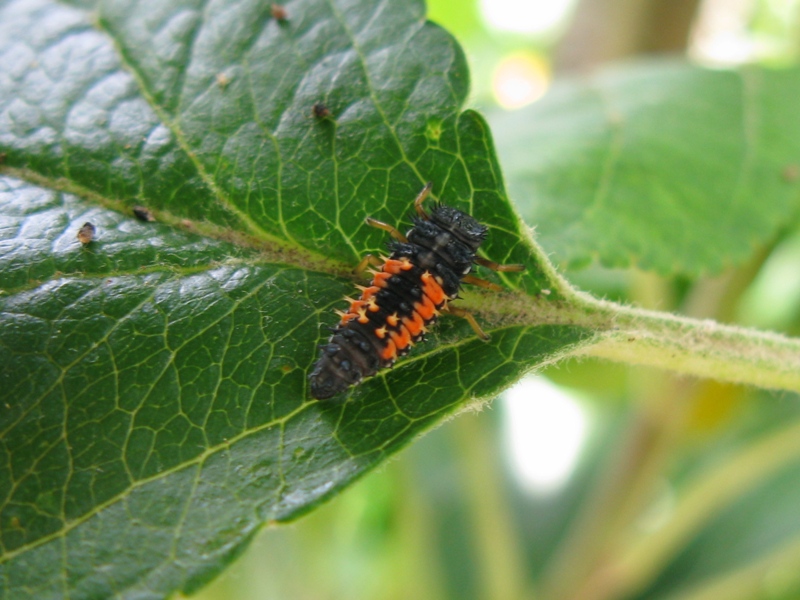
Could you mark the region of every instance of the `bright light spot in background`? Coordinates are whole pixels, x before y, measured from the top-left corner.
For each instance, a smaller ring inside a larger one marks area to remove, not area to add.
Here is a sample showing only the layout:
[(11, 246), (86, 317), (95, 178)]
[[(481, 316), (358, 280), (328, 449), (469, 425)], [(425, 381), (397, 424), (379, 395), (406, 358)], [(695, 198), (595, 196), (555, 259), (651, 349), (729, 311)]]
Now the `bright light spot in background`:
[(727, 66), (762, 60), (784, 62), (789, 61), (794, 62), (796, 53), (796, 33), (800, 3), (796, 0), (703, 0), (692, 31), (689, 53), (697, 61), (713, 66)]
[(548, 32), (560, 24), (564, 19), (574, 0), (480, 0), (481, 11), (486, 22), (496, 29), (524, 34), (542, 34)]
[(563, 389), (540, 377), (526, 377), (502, 396), (506, 445), (512, 467), (522, 486), (532, 492), (543, 493), (554, 491), (565, 483), (574, 468), (587, 436), (587, 415), (578, 402)]
[(720, 66), (740, 64), (754, 58), (754, 41), (747, 30), (747, 26), (752, 10), (752, 0), (705, 0), (701, 5), (693, 30), (689, 50), (690, 55), (697, 60), (715, 66)]
[(536, 54), (529, 52), (517, 52), (505, 57), (495, 69), (492, 82), (492, 87), (496, 100), (505, 109), (516, 109), (533, 102), (542, 97), (549, 86), (550, 80), (549, 70), (542, 59)]

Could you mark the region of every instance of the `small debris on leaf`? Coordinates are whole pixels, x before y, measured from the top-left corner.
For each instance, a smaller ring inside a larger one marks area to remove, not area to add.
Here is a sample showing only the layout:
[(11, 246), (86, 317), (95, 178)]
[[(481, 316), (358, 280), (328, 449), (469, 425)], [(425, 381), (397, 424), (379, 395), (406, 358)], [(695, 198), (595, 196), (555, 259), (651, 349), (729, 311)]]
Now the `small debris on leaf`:
[(271, 4), (271, 11), (273, 18), (279, 21), (286, 21), (288, 17), (288, 14), (284, 6), (279, 4)]
[(76, 237), (80, 242), (81, 244), (86, 245), (93, 241), (96, 231), (95, 226), (90, 222), (86, 222), (79, 230)]
[(231, 82), (231, 80), (229, 76), (223, 72), (217, 74), (215, 78), (218, 86), (224, 91)]
[(132, 210), (135, 217), (141, 221), (148, 222), (155, 222), (156, 220), (152, 212), (148, 208), (141, 206), (134, 206)]
[(325, 119), (331, 117), (331, 112), (325, 104), (319, 102), (314, 104), (312, 110), (314, 116), (320, 119)]

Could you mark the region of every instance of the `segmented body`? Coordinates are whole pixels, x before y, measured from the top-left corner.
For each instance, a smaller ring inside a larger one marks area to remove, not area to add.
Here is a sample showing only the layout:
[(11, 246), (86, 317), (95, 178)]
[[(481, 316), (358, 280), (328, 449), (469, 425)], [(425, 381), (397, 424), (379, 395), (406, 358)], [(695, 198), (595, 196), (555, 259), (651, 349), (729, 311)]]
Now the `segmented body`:
[(350, 305), (328, 341), (321, 349), (320, 356), (309, 377), (312, 397), (319, 399), (327, 399), (373, 375), (379, 370), (392, 366), (397, 358), (406, 354), (414, 343), (420, 340), (429, 326), (452, 299), (456, 298), (463, 278), (470, 273), (478, 249), (488, 230), (469, 215), (451, 207), (438, 204), (427, 219), (415, 219), (413, 227), (406, 233), (407, 242), (391, 241), (390, 246), (391, 253), (374, 276), (369, 287), (363, 287), (360, 298), (349, 301)]

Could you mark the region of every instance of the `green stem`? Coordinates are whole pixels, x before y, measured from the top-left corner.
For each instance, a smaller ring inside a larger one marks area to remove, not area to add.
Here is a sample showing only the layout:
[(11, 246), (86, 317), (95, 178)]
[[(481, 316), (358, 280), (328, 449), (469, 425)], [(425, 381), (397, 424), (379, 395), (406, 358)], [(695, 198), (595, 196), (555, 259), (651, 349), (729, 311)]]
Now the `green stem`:
[(715, 472), (700, 474), (694, 483), (688, 486), (671, 519), (662, 529), (643, 538), (637, 543), (630, 546), (625, 554), (611, 569), (619, 580), (624, 581), (623, 591), (631, 593), (652, 578), (696, 532), (703, 524), (716, 514), (718, 510), (784, 467), (796, 461), (800, 455), (800, 422), (796, 422), (743, 450)]
[(709, 319), (695, 319), (662, 312), (640, 309), (598, 299), (570, 289), (570, 294), (565, 300), (557, 301), (527, 296), (507, 296), (500, 302), (488, 293), (469, 293), (464, 306), (474, 309), (485, 317), (503, 325), (528, 325), (557, 324), (584, 327), (595, 331), (595, 336), (573, 350), (574, 355), (592, 356), (634, 365), (652, 366), (682, 374), (728, 382), (800, 392), (800, 340), (775, 333), (722, 324)]
[(797, 598), (800, 575), (798, 568), (800, 564), (800, 541), (796, 538), (760, 559), (732, 572), (727, 573), (695, 587), (686, 592), (674, 596), (673, 600), (750, 600), (754, 598)]
[[(582, 506), (582, 510), (551, 564), (544, 582), (542, 596), (551, 600), (601, 600), (616, 597), (617, 580), (607, 575), (606, 565), (610, 557), (615, 556), (623, 545), (631, 525), (641, 513), (652, 492), (653, 483), (662, 471), (671, 446), (678, 434), (684, 421), (688, 382), (650, 373), (650, 382), (654, 384), (646, 395), (645, 402), (635, 406), (623, 438), (606, 465), (597, 486), (590, 491)], [(664, 410), (667, 398), (674, 410), (670, 412)]]
[(496, 454), (497, 444), (491, 439), (486, 416), (465, 415), (450, 426), (462, 459), (462, 477), (475, 542), (474, 547), (478, 555), (478, 579), (480, 583), (479, 597), (489, 599), (500, 598), (512, 600), (525, 597), (529, 600), (533, 599), (533, 591), (529, 589), (528, 579), (522, 559), (523, 555), (517, 535), (509, 516), (509, 503), (503, 492), (504, 484), (499, 474)]
[(669, 314), (637, 309), (588, 298), (583, 301), (588, 312), (593, 310), (596, 317), (604, 317), (610, 320), (610, 326), (599, 333), (594, 343), (581, 349), (582, 354), (633, 364), (653, 366), (689, 375), (768, 388), (800, 391), (800, 340), (773, 333), (726, 325), (710, 320), (698, 320)]

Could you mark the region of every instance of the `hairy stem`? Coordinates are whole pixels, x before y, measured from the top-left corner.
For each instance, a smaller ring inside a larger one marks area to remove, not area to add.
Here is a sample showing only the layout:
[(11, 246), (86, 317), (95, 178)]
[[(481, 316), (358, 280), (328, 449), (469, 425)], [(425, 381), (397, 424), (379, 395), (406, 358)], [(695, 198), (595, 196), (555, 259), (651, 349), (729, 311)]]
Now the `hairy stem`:
[(800, 392), (800, 340), (775, 333), (723, 324), (713, 320), (685, 317), (663, 312), (641, 309), (599, 299), (569, 289), (564, 300), (509, 295), (498, 301), (496, 292), (466, 292), (463, 306), (500, 325), (527, 325), (560, 324), (589, 328), (597, 333), (592, 339), (574, 349), (575, 355), (592, 356), (629, 364), (651, 366), (681, 374), (727, 382)]
[(581, 353), (626, 363), (660, 367), (684, 374), (769, 388), (800, 391), (800, 340), (773, 333), (725, 325), (709, 320), (697, 320), (668, 314), (637, 309), (595, 300), (586, 303), (588, 310), (595, 309), (598, 315), (607, 315), (613, 324), (598, 336), (596, 343), (583, 348)]

